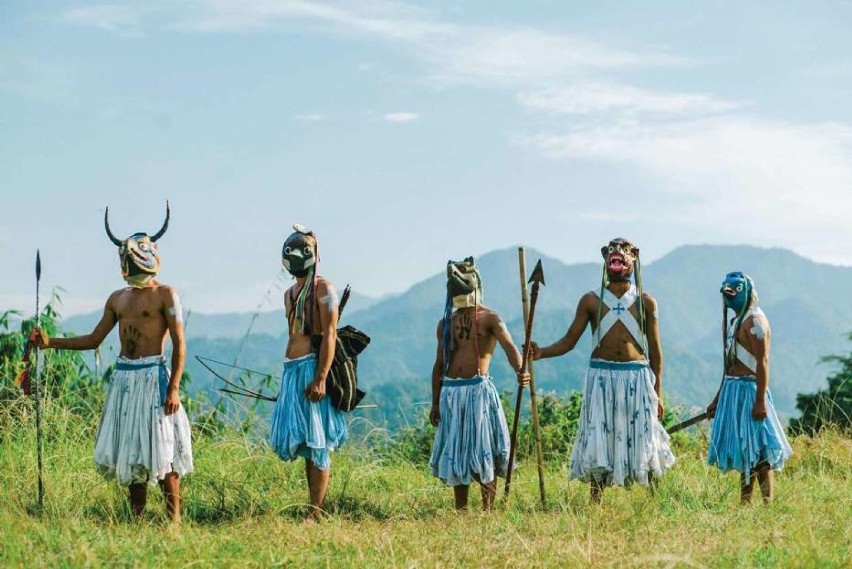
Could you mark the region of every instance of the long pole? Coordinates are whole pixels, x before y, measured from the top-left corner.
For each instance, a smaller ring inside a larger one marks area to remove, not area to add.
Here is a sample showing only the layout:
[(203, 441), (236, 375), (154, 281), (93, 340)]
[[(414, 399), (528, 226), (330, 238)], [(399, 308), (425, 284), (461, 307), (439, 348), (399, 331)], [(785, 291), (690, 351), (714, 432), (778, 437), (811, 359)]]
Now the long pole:
[[(535, 441), (535, 446), (541, 503), (544, 505), (546, 500), (543, 466), (541, 435), (537, 397), (535, 386), (534, 368), (532, 359), (528, 359), (528, 371), (530, 375), (530, 395), (532, 411), (532, 418)], [(526, 259), (524, 246), (518, 248), (520, 280), (520, 284), (522, 299), (523, 314), (525, 329), (529, 320), (529, 298), (526, 280)]]
[[(543, 270), (539, 259), (534, 269), (529, 282), (533, 282), (530, 303), (529, 316), (525, 326), (525, 336), (521, 369), (524, 370), (528, 369), (532, 328), (539, 288), (544, 282)], [(517, 444), (517, 435), (520, 411), (523, 393), (523, 388), (519, 384), (511, 435), (511, 444), (505, 485), (504, 490), (504, 497), (508, 499), (514, 462), (515, 451)]]
[[(38, 492), (39, 513), (43, 510), (44, 504), (44, 491), (43, 470), (42, 447), (41, 395), (40, 352), (40, 350), (36, 349), (35, 368), (36, 366), (35, 381), (37, 443)], [(40, 286), (41, 270), (40, 251), (37, 249), (36, 264), (36, 322), (37, 328), (41, 329), (40, 314)]]

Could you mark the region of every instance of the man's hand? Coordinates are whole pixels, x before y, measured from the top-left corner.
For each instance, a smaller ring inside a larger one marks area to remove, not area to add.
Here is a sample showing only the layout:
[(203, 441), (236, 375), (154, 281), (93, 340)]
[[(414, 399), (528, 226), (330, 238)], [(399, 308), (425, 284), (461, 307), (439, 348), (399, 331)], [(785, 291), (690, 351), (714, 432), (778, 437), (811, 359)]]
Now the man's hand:
[(30, 333), (29, 340), (33, 348), (39, 349), (48, 348), (50, 343), (49, 338), (42, 329), (38, 328), (33, 328)]
[(658, 414), (658, 418), (661, 422), (664, 416), (664, 406), (661, 398), (658, 402), (658, 408), (657, 410)]
[(440, 414), (439, 405), (433, 404), (430, 409), (430, 422), (433, 426), (437, 426), (440, 421)]
[(318, 402), (325, 396), (326, 390), (326, 383), (324, 379), (322, 380), (316, 379), (311, 382), (305, 390), (305, 396), (309, 401)]
[(178, 389), (175, 387), (169, 387), (167, 391), (166, 398), (164, 405), (164, 412), (166, 416), (171, 415), (175, 413), (180, 407), (180, 403)]
[(533, 360), (537, 360), (541, 358), (541, 353), (542, 351), (539, 345), (536, 342), (532, 341), (530, 343), (530, 355), (532, 356)]
[(711, 403), (706, 409), (707, 419), (711, 419), (715, 416), (718, 400), (714, 399)]
[(766, 418), (767, 414), (765, 402), (761, 399), (755, 401), (752, 411), (752, 415), (753, 419), (757, 420), (761, 420)]
[(519, 386), (523, 387), (527, 387), (530, 383), (531, 380), (529, 372), (523, 370), (517, 372), (517, 379)]

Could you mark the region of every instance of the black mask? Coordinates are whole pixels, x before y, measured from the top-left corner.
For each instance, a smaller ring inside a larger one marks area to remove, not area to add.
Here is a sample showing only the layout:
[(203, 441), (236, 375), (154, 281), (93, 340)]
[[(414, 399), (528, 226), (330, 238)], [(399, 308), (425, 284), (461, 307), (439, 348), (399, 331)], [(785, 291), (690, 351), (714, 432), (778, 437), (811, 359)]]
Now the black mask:
[(292, 227), (296, 230), (285, 240), (282, 249), (282, 264), (289, 273), (295, 277), (300, 278), (307, 276), (311, 268), (316, 264), (317, 258), (317, 243), (314, 233), (297, 224)]

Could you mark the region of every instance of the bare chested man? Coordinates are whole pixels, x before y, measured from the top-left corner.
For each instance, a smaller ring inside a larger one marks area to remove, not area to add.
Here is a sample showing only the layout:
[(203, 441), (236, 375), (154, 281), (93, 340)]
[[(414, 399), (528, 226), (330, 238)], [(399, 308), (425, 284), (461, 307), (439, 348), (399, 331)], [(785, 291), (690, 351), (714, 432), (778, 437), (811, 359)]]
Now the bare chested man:
[[(721, 287), (725, 309), (723, 320), (726, 342), (725, 378), (713, 401), (707, 408), (708, 417), (714, 418), (707, 461), (724, 471), (735, 470), (741, 472), (741, 503), (751, 502), (755, 481), (759, 482), (764, 501), (770, 504), (774, 495), (774, 470), (779, 470), (792, 453), (773, 404), (769, 386), (769, 360), (771, 332), (768, 320), (758, 304), (758, 297), (752, 278), (740, 272), (731, 272), (726, 275)], [(728, 309), (735, 313), (730, 323), (727, 319)]]
[(496, 492), (496, 476), (506, 476), (511, 442), (508, 429), (498, 392), (487, 373), (496, 344), (500, 344), (517, 376), (519, 385), (527, 385), (530, 376), (522, 368), (522, 358), (500, 316), (482, 304), (481, 278), (471, 256), (460, 263), (448, 262), (447, 302), (444, 317), (437, 325), (437, 351), (432, 373), (432, 403), (429, 420), (436, 427), (430, 462), (432, 473), (454, 489), (455, 507), (460, 510), (467, 508), (470, 482), (474, 480), (480, 484), (484, 511), (492, 508)]
[(339, 301), (334, 285), (318, 274), (318, 247), (315, 234), (299, 225), (294, 225), (295, 231), (286, 239), (282, 249), (282, 265), (297, 281), (285, 292), (285, 307), (288, 318), (289, 333), (281, 387), (274, 411), (269, 438), (270, 445), (283, 460), (294, 460), (300, 456), (305, 458), (306, 477), (309, 489), (310, 507), (305, 522), (314, 523), (320, 519), (329, 481), (331, 463), (329, 454), (348, 440), (348, 428), (343, 413), (333, 406), (326, 394), (326, 381), (335, 353)]
[[(592, 290), (580, 298), (573, 321), (562, 338), (545, 348), (532, 344), (533, 357), (537, 359), (563, 355), (573, 349), (590, 323), (596, 343), (586, 377), (580, 420), (572, 454), (570, 478), (590, 482), (590, 501), (599, 503), (604, 486), (625, 486), (635, 481), (644, 486), (649, 484), (652, 476), (661, 476), (676, 460), (669, 447), (669, 438), (660, 423), (663, 413), (661, 394), (663, 363), (656, 301), (651, 295), (642, 291), (638, 247), (619, 237), (600, 249), (605, 261), (605, 271), (600, 292)], [(636, 265), (636, 284), (630, 282)]]
[[(97, 469), (108, 478), (115, 478), (123, 485), (128, 485), (132, 510), (135, 516), (142, 515), (147, 499), (147, 486), (159, 483), (166, 500), (166, 508), (171, 520), (178, 524), (180, 520), (180, 476), (193, 471), (190, 425), (179, 398), (179, 388), (184, 366), (185, 348), (182, 311), (179, 297), (173, 288), (156, 280), (160, 265), (156, 242), (168, 229), (169, 213), (167, 204), (167, 215), (163, 228), (151, 237), (144, 233), (136, 233), (122, 241), (113, 236), (105, 211), (105, 228), (108, 236), (119, 249), (122, 275), (129, 286), (115, 291), (109, 296), (101, 319), (90, 334), (71, 338), (39, 338), (40, 347), (59, 349), (84, 350), (97, 348), (114, 326), (118, 323), (121, 350), (111, 377), (95, 445), (94, 457)], [(171, 373), (167, 370), (163, 354), (167, 335), (172, 341)]]

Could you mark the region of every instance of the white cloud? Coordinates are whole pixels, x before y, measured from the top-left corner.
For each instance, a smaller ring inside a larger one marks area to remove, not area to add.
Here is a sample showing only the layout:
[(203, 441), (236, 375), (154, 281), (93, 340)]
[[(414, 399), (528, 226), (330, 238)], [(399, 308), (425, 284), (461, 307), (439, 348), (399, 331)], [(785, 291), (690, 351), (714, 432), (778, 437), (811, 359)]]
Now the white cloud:
[(408, 112), (396, 112), (392, 113), (387, 113), (383, 115), (383, 119), (387, 122), (396, 123), (404, 123), (413, 122), (419, 120), (420, 116), (418, 113)]
[(690, 117), (698, 115), (719, 113), (741, 108), (743, 104), (700, 93), (669, 93), (645, 90), (625, 84), (609, 83), (579, 83), (569, 86), (519, 94), (518, 101), (525, 109), (565, 114), (577, 114), (581, 115), (606, 112), (615, 112), (629, 114), (652, 113), (662, 115), (673, 115)]
[(88, 26), (126, 36), (133, 37), (141, 35), (143, 20), (148, 10), (144, 8), (126, 5), (101, 4), (67, 10), (64, 14), (65, 20), (83, 26)]
[(327, 121), (329, 117), (325, 115), (316, 113), (312, 113), (308, 114), (298, 114), (294, 116), (294, 119), (300, 122), (322, 122)]
[(553, 159), (582, 160), (630, 167), (638, 173), (637, 186), (649, 185), (676, 199), (665, 205), (666, 217), (701, 228), (736, 221), (749, 237), (757, 241), (780, 243), (817, 258), (822, 255), (821, 245), (849, 232), (849, 214), (852, 204), (852, 127), (834, 124), (802, 125), (756, 120), (734, 116), (722, 116), (662, 124), (657, 122), (622, 121), (573, 127), (563, 132), (527, 134), (513, 137), (516, 144), (537, 149)]

